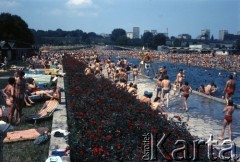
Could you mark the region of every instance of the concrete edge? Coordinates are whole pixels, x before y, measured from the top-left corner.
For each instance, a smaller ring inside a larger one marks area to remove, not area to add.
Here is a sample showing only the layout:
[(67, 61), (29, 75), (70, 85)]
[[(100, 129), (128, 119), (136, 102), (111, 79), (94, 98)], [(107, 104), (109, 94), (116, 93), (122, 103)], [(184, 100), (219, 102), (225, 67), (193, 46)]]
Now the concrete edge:
[[(53, 114), (52, 125), (52, 131), (53, 132), (60, 129), (60, 130), (64, 130), (68, 132), (67, 117), (66, 105), (65, 92), (61, 92), (61, 102), (57, 107), (57, 108)], [(49, 157), (53, 156), (52, 155), (52, 151), (60, 149), (58, 150), (64, 150), (69, 146), (67, 142), (64, 137), (54, 137), (54, 134), (52, 133), (51, 134), (49, 149)], [(64, 78), (62, 77), (58, 77), (57, 86), (63, 88), (64, 90)], [(62, 161), (65, 162), (70, 162), (70, 154), (61, 157)]]
[[(223, 99), (212, 96), (206, 95), (200, 92), (193, 90), (192, 89), (192, 93), (200, 96), (205, 97), (212, 100), (219, 102), (223, 104), (226, 104), (226, 101)], [(138, 74), (143, 77), (147, 78), (151, 79), (145, 75), (141, 74)], [(236, 105), (235, 103), (235, 106), (239, 109), (240, 109), (240, 105)], [(151, 78), (155, 81), (157, 81), (157, 79), (155, 78)]]

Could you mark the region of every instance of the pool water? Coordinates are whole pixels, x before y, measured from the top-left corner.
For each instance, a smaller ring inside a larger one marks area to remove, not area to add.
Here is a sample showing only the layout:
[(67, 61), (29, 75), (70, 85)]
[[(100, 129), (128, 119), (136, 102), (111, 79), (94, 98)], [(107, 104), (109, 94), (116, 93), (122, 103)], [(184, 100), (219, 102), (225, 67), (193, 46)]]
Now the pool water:
[[(184, 81), (188, 81), (189, 84), (194, 90), (198, 88), (202, 85), (204, 85), (205, 86), (213, 81), (217, 86), (218, 90), (214, 95), (216, 97), (220, 98), (222, 97), (222, 93), (229, 76), (232, 72), (231, 72), (224, 70), (213, 69), (200, 67), (190, 66), (188, 66), (180, 64), (177, 65), (172, 63), (166, 62), (154, 62), (150, 64), (151, 69), (150, 70), (150, 76), (153, 76), (152, 77), (158, 72), (158, 68), (164, 66), (166, 66), (169, 77), (172, 84), (175, 80), (178, 73), (179, 69), (183, 69), (184, 70), (184, 74), (185, 76)], [(240, 104), (240, 91), (238, 91), (238, 87), (236, 83), (236, 89), (235, 93), (232, 98), (236, 104)], [(128, 62), (139, 67), (140, 59), (134, 59), (130, 58), (129, 57)], [(234, 80), (238, 83), (240, 82), (240, 77), (236, 77)], [(113, 60), (115, 61), (118, 59), (115, 57), (113, 57)], [(240, 74), (238, 71), (237, 76), (240, 76)]]

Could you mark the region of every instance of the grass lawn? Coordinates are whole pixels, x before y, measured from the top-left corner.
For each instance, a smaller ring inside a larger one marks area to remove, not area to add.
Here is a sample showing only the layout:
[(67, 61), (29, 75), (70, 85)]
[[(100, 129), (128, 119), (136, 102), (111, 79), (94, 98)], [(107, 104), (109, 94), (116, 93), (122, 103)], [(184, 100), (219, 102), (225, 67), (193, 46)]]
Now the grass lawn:
[[(29, 141), (25, 141), (10, 143), (4, 143), (3, 152), (4, 161), (7, 162), (43, 162), (47, 159), (48, 155), (50, 141), (47, 141), (47, 142), (40, 145), (34, 145), (33, 141), (31, 140)], [(52, 124), (52, 118), (50, 118), (50, 119), (38, 122), (34, 125), (34, 123), (28, 123), (23, 120), (22, 119), (22, 123), (18, 126), (14, 126), (14, 131), (19, 130), (31, 129), (33, 128), (46, 127), (50, 130), (51, 130)], [(41, 108), (44, 103), (44, 101), (38, 101), (31, 107), (24, 107), (23, 112), (24, 116), (26, 116), (35, 113)], [(4, 88), (7, 84), (8, 83), (8, 79), (0, 79), (1, 84), (0, 85), (0, 89)], [(0, 73), (0, 77), (3, 76), (13, 76), (14, 72), (15, 71), (7, 71), (9, 72)], [(25, 66), (26, 64), (21, 63), (17, 63), (13, 65), (21, 66)]]

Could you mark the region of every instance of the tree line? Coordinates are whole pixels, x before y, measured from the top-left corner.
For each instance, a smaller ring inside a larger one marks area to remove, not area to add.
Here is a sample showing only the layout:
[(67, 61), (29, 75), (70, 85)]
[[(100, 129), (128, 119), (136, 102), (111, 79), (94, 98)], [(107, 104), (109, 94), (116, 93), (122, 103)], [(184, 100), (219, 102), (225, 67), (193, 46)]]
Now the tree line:
[[(156, 50), (157, 46), (164, 45), (169, 38), (163, 34), (158, 34), (154, 35), (150, 32), (145, 32), (141, 38), (133, 39), (129, 39), (125, 30), (120, 28), (114, 29), (109, 36), (105, 36), (99, 35), (93, 32), (88, 33), (78, 29), (71, 31), (65, 31), (61, 29), (43, 31), (45, 30), (38, 30), (30, 29), (25, 21), (21, 17), (16, 15), (12, 15), (9, 13), (0, 13), (0, 40), (24, 42), (25, 43), (43, 45), (41, 44), (54, 45), (68, 45), (83, 44), (90, 45), (101, 44), (129, 46), (144, 46), (151, 49), (151, 48)], [(230, 40), (231, 39), (237, 39), (236, 48), (240, 50), (240, 36), (227, 35), (226, 39)], [(177, 47), (181, 46), (181, 39), (176, 38), (172, 37), (169, 39), (173, 40), (173, 46)]]

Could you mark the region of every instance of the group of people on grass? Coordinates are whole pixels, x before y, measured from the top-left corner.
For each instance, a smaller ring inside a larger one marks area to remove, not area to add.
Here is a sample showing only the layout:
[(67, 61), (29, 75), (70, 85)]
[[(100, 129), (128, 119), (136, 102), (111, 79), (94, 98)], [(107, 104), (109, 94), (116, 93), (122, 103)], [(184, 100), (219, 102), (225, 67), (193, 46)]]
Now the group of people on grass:
[[(25, 106), (32, 106), (35, 102), (31, 100), (29, 96), (36, 95), (46, 96), (47, 98), (59, 100), (60, 98), (60, 91), (59, 86), (58, 88), (55, 82), (51, 82), (51, 88), (49, 89), (40, 89), (40, 88), (37, 84), (33, 78), (25, 78), (25, 74), (24, 69), (18, 69), (14, 74), (14, 76), (10, 77), (9, 76), (8, 83), (2, 91), (3, 100), (5, 100), (5, 104), (7, 109), (7, 113), (6, 122), (12, 124), (17, 125), (21, 122), (21, 118), (23, 115), (22, 111)], [(3, 110), (1, 107), (0, 111), (0, 115), (2, 118), (3, 114)], [(31, 58), (36, 58), (35, 56)]]

